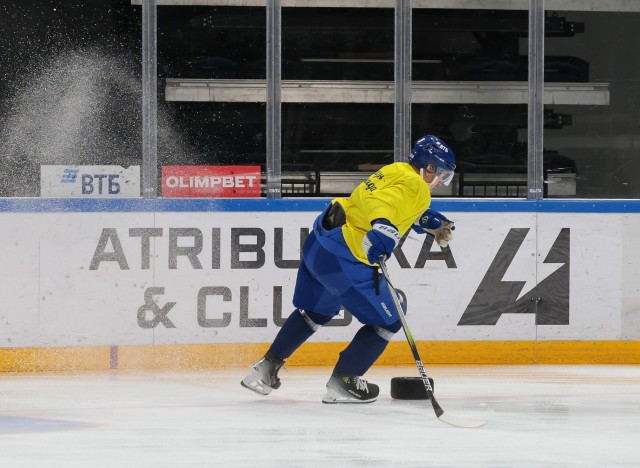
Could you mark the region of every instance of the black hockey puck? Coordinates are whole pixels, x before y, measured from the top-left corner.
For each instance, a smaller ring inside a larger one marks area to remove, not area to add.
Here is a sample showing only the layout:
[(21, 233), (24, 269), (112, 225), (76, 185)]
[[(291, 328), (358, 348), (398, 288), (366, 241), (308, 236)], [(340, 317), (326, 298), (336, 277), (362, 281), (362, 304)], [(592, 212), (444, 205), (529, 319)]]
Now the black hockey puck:
[[(421, 400), (428, 399), (427, 392), (421, 377), (395, 377), (391, 379), (391, 396), (393, 399), (406, 400)], [(432, 378), (428, 378), (433, 390), (435, 390), (434, 386), (434, 382)]]

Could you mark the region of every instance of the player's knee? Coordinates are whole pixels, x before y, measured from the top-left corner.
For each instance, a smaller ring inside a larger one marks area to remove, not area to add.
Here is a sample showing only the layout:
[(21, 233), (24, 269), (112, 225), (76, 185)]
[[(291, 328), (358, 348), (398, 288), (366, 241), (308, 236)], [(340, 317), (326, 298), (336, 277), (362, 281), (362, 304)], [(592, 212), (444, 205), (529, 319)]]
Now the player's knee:
[(310, 328), (315, 331), (321, 326), (329, 322), (335, 315), (325, 315), (301, 309), (297, 309), (303, 317)]
[(391, 341), (392, 337), (399, 331), (402, 325), (400, 319), (390, 324), (384, 325), (378, 325), (374, 326), (375, 331), (379, 336), (387, 341)]

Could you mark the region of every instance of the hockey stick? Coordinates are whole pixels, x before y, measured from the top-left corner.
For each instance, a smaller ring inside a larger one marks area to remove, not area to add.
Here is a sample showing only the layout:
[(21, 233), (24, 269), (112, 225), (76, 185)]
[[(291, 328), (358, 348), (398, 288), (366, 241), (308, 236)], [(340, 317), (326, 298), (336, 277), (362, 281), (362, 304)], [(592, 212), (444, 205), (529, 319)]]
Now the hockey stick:
[(421, 378), (426, 390), (428, 399), (430, 400), (436, 415), (439, 420), (453, 426), (465, 428), (476, 428), (485, 425), (487, 421), (462, 419), (444, 412), (434, 396), (433, 389), (427, 375), (420, 357), (415, 343), (397, 296), (395, 289), (392, 285), (388, 273), (384, 257), (380, 257), (378, 262), (381, 270), (386, 281), (388, 289), (393, 300), (396, 310), (401, 321), (402, 326), (415, 361)]

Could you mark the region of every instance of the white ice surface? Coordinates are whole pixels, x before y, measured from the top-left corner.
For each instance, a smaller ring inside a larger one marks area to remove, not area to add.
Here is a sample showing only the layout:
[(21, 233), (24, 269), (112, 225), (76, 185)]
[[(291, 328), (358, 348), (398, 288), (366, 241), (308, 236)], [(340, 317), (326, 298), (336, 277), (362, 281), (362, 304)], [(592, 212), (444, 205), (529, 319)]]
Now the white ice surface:
[(480, 367), (434, 367), (426, 370), (435, 380), (435, 394), (445, 411), (460, 417), (489, 420), (481, 429), (457, 429), (438, 421), (428, 401), (399, 401), (390, 398), (390, 377), (418, 375), (415, 368), (374, 367), (365, 377), (381, 386), (381, 398), (371, 405), (325, 405), (320, 402), (330, 369), (287, 368), (281, 372), (282, 387), (265, 398), (242, 388), (239, 383), (247, 369), (191, 372), (137, 373), (133, 372), (53, 374), (0, 374), (0, 468), (44, 467), (85, 468), (172, 467), (510, 467), (640, 467), (640, 366), (484, 366)]

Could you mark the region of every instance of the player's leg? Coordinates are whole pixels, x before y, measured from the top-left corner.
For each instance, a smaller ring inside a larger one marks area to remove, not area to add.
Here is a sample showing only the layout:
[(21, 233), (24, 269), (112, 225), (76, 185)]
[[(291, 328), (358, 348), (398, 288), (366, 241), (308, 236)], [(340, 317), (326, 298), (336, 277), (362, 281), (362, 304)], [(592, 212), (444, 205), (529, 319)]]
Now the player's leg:
[(326, 403), (367, 403), (376, 401), (379, 394), (379, 386), (361, 378), (382, 354), (391, 338), (402, 326), (399, 320), (393, 324), (385, 326), (379, 326), (365, 325), (361, 327), (349, 345), (340, 353), (340, 357), (327, 384), (327, 391), (322, 401)]
[(345, 269), (352, 278), (360, 278), (353, 281), (353, 287), (340, 298), (343, 304), (363, 325), (350, 343), (342, 352), (327, 385), (327, 392), (323, 398), (324, 403), (364, 403), (376, 401), (380, 387), (361, 378), (381, 355), (386, 348), (393, 335), (401, 329), (401, 323), (395, 312), (391, 296), (383, 282), (384, 278), (376, 274), (375, 269), (363, 265), (364, 269), (357, 265), (349, 265)]
[(307, 260), (314, 264), (321, 258), (323, 262), (335, 262), (335, 257), (319, 251), (320, 247), (315, 241), (315, 236), (312, 232), (304, 246), (303, 257), (298, 272), (294, 294), (293, 303), (296, 308), (282, 326), (266, 354), (252, 366), (251, 371), (241, 382), (243, 386), (263, 395), (269, 394), (272, 390), (280, 387), (280, 380), (278, 374), (286, 359), (315, 333), (319, 327), (329, 322), (337, 313), (341, 309), (338, 298), (325, 289), (323, 285), (318, 281), (308, 267)]

